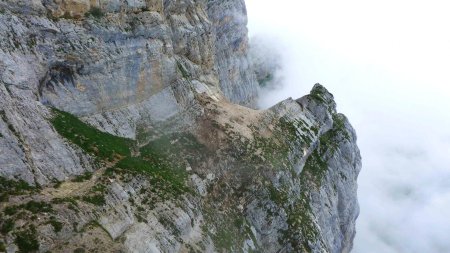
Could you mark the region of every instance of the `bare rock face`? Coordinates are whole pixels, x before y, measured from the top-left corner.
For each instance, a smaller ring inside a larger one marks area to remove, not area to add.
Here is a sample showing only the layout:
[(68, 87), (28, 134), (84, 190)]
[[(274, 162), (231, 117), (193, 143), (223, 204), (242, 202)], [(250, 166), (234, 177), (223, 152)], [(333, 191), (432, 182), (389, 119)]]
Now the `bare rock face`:
[(215, 34), (215, 55), (216, 67), (220, 83), (220, 87), (225, 96), (232, 102), (252, 107), (256, 107), (256, 97), (258, 90), (258, 85), (255, 73), (252, 69), (252, 64), (248, 56), (249, 49), (247, 32), (247, 14), (244, 0), (213, 0), (208, 2), (208, 13), (214, 26)]
[(333, 95), (320, 85), (315, 85), (310, 94), (297, 100), (288, 99), (266, 110), (254, 110), (259, 86), (248, 55), (245, 3), (241, 0), (214, 1), (130, 0), (44, 0), (20, 1), (0, 0), (0, 252), (112, 252), (350, 252), (359, 208), (356, 199), (356, 181), (361, 165), (355, 132), (344, 115), (337, 113)]
[[(35, 121), (48, 114), (47, 108), (41, 105), (49, 105), (82, 117), (102, 130), (130, 138), (136, 138), (136, 129), (149, 130), (152, 123), (163, 121), (176, 117), (185, 119), (187, 125), (191, 124), (190, 117), (178, 116), (181, 112), (195, 106), (191, 87), (193, 82), (198, 87), (205, 87), (215, 93), (220, 93), (215, 68), (215, 42), (212, 24), (206, 13), (206, 5), (200, 2), (167, 3), (164, 10), (161, 1), (128, 1), (124, 4), (107, 1), (103, 2), (89, 1), (65, 1), (36, 2), (19, 8), (16, 1), (1, 2), (4, 13), (1, 17), (1, 50), (2, 82), (6, 91), (2, 93), (5, 113), (12, 116), (12, 110), (25, 121)], [(45, 184), (54, 178), (61, 180), (73, 173), (52, 172), (43, 174), (36, 183)], [(49, 147), (45, 157), (62, 155), (56, 160), (68, 160), (64, 147)], [(42, 163), (49, 170), (56, 168), (79, 173), (84, 172), (72, 162), (55, 166), (46, 166), (47, 161)], [(1, 174), (11, 179), (9, 166), (18, 167), (32, 172), (33, 156), (23, 165), (9, 164)], [(14, 104), (6, 98), (25, 100), (30, 105), (22, 110), (15, 108), (7, 109)], [(30, 174), (16, 173), (29, 183), (34, 183)], [(42, 150), (30, 149), (42, 154)], [(71, 12), (61, 17), (58, 13), (66, 13)], [(43, 13), (39, 15), (28, 15), (31, 13)], [(80, 16), (84, 20), (78, 20), (75, 16)], [(34, 124), (41, 127), (45, 124)], [(37, 119), (27, 119), (31, 116)]]

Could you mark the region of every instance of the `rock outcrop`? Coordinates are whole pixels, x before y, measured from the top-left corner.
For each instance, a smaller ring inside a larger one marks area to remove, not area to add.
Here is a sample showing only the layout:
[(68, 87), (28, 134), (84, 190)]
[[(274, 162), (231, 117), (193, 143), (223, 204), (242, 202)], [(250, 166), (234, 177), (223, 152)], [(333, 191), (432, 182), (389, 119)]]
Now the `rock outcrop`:
[(266, 110), (256, 110), (258, 83), (248, 54), (247, 21), (244, 0), (182, 0), (45, 0), (21, 1), (3, 0), (0, 4), (0, 251), (15, 252), (115, 252), (350, 252), (359, 208), (356, 199), (356, 181), (361, 165), (355, 132), (344, 115), (337, 113), (333, 97), (322, 85), (316, 84), (310, 94), (297, 100), (288, 99)]

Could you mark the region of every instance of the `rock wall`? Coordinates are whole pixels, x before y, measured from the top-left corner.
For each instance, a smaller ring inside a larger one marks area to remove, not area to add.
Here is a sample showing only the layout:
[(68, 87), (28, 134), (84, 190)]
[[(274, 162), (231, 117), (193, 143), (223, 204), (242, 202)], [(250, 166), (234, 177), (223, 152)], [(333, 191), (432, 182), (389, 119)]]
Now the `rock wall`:
[(356, 181), (361, 165), (355, 132), (344, 115), (337, 113), (333, 97), (323, 86), (317, 84), (308, 96), (296, 100), (288, 99), (267, 110), (255, 110), (258, 86), (248, 53), (245, 3), (241, 0), (218, 1), (194, 0), (4, 0), (0, 4), (0, 251), (79, 252), (87, 251), (172, 252), (350, 252), (358, 209), (356, 197)]
[(249, 57), (249, 49), (247, 25), (247, 13), (244, 0), (213, 0), (208, 2), (208, 13), (214, 26), (215, 34), (215, 58), (221, 90), (230, 101), (252, 107), (256, 107), (256, 97), (258, 93), (258, 85), (255, 73), (252, 69), (253, 67)]
[[(237, 4), (236, 9), (244, 7), (242, 1), (230, 2), (224, 7), (222, 2), (215, 3), (200, 1), (99, 1), (60, 1), (2, 1), (0, 21), (1, 47), (0, 54), (3, 111), (14, 120), (35, 121), (33, 125), (45, 127), (45, 118), (49, 115), (47, 108), (41, 105), (49, 105), (82, 117), (87, 121), (101, 129), (123, 137), (136, 138), (138, 128), (143, 132), (150, 131), (154, 125), (172, 118), (184, 118), (186, 127), (192, 124), (191, 115), (196, 113), (193, 89), (209, 90), (217, 96), (224, 95), (234, 102), (245, 104), (255, 104), (256, 92), (253, 79), (244, 50), (235, 56), (232, 51), (217, 56), (216, 51), (223, 51), (235, 42), (218, 39), (219, 34), (222, 39), (227, 35), (246, 41), (245, 23), (232, 22), (242, 17), (227, 18), (232, 24), (215, 24), (208, 15), (215, 14), (210, 9), (221, 10)], [(45, 157), (38, 162), (30, 155), (27, 162), (20, 163), (23, 152), (18, 151), (10, 158), (18, 164), (5, 162), (5, 168), (0, 173), (9, 178), (16, 176), (33, 183), (31, 174), (41, 174), (36, 183), (45, 184), (54, 178), (59, 180), (84, 171), (76, 160), (67, 161), (68, 153), (75, 153), (63, 144), (47, 144), (48, 148), (29, 148)], [(239, 75), (224, 70), (232, 63), (241, 69)], [(48, 128), (48, 138), (42, 142), (58, 139), (54, 132)], [(21, 109), (12, 107), (12, 101), (26, 101)], [(7, 134), (10, 138), (9, 143), (20, 143), (19, 139)], [(23, 136), (25, 143), (32, 142), (19, 129), (18, 134)], [(42, 163), (35, 170), (29, 164)], [(226, 78), (234, 82), (223, 81), (219, 88), (219, 80)], [(239, 85), (242, 80), (247, 80), (250, 85)], [(55, 172), (62, 167), (66, 172)], [(47, 172), (38, 172), (43, 166)], [(33, 133), (31, 128), (24, 132)]]

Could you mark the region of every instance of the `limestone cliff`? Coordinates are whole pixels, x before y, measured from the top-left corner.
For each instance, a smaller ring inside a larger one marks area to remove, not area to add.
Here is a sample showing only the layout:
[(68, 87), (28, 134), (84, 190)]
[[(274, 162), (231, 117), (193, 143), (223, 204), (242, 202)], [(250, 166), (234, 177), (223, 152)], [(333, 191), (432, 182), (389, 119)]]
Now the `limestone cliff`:
[(249, 58), (244, 0), (5, 0), (0, 4), (0, 252), (116, 252), (350, 252), (358, 209), (356, 197), (356, 181), (361, 165), (355, 132), (344, 115), (338, 113), (332, 96), (322, 85), (316, 84), (310, 94), (297, 100), (288, 99), (267, 110), (255, 110), (258, 91), (256, 76)]

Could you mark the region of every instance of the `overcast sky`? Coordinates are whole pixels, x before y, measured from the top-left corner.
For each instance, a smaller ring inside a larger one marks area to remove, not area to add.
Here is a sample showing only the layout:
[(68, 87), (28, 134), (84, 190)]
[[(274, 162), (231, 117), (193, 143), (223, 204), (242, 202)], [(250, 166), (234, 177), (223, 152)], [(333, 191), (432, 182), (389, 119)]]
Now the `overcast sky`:
[(282, 68), (277, 74), (282, 82), (282, 87), (265, 95), (261, 100), (261, 106), (268, 107), (288, 97), (298, 98), (308, 93), (314, 83), (320, 82), (335, 95), (339, 111), (347, 115), (358, 133), (358, 142), (363, 158), (363, 169), (359, 178), (359, 202), (362, 210), (357, 225), (354, 252), (360, 253), (399, 252), (411, 253), (436, 252), (450, 252), (450, 16), (450, 3), (435, 0), (411, 1), (380, 0), (376, 1), (356, 0), (327, 1), (279, 0), (246, 0), (249, 18), (249, 31), (253, 42), (263, 43), (279, 52)]

